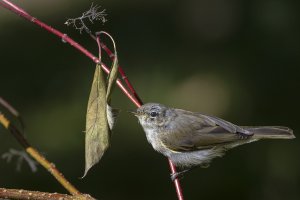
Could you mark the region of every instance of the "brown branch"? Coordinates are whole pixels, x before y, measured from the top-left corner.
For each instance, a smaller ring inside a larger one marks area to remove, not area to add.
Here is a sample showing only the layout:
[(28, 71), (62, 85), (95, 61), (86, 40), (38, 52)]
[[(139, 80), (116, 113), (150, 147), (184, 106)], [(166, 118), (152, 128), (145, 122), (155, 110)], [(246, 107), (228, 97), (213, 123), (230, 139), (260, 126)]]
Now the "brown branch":
[(72, 195), (53, 193), (42, 192), (36, 191), (31, 191), (19, 189), (12, 189), (0, 188), (0, 197), (6, 199), (11, 199), (26, 200), (30, 199), (31, 200), (95, 200), (94, 198), (89, 195), (85, 194)]

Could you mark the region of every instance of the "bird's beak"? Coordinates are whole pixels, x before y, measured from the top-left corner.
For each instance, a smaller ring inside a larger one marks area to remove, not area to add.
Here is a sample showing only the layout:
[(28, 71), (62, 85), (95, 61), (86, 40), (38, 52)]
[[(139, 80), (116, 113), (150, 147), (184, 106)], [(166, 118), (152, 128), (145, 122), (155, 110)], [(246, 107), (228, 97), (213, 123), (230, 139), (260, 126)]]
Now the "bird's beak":
[(137, 118), (139, 115), (140, 114), (136, 112), (136, 110), (130, 110), (126, 111), (136, 116)]

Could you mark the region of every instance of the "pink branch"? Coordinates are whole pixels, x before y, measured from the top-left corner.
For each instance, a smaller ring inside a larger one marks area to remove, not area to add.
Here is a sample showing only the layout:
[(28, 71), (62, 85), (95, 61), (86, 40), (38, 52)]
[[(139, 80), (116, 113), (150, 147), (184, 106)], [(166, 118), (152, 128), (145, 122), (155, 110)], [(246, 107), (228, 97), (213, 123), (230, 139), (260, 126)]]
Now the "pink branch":
[[(78, 50), (91, 59), (94, 63), (99, 63), (99, 59), (82, 46), (65, 34), (61, 32), (42, 22), (28, 14), (28, 13), (16, 5), (12, 3), (8, 0), (1, 0), (0, 3), (1, 6), (11, 11), (33, 23), (39, 26), (49, 32), (59, 37), (63, 41), (70, 44), (72, 46), (76, 49)], [(117, 79), (117, 84), (119, 87), (128, 98), (138, 107), (142, 106), (142, 102), (129, 81), (121, 67), (119, 67), (119, 72), (134, 96), (132, 96), (130, 92), (125, 88), (120, 79)], [(176, 190), (177, 195), (179, 200), (184, 200), (179, 180), (177, 178), (174, 182), (174, 183)], [(169, 162), (170, 168), (172, 173), (176, 173), (176, 168), (170, 159)], [(103, 44), (101, 44), (101, 46), (110, 56), (111, 57), (113, 56), (112, 52)], [(101, 66), (106, 73), (109, 73), (110, 70), (107, 68), (105, 64), (101, 63)]]
[[(122, 78), (125, 82), (132, 93), (138, 101), (142, 104), (142, 101), (136, 92), (134, 88), (127, 77), (121, 66), (119, 64), (119, 73), (120, 73)], [(109, 56), (113, 61), (115, 55), (112, 52), (104, 43), (101, 43), (101, 48), (105, 50), (105, 51)]]

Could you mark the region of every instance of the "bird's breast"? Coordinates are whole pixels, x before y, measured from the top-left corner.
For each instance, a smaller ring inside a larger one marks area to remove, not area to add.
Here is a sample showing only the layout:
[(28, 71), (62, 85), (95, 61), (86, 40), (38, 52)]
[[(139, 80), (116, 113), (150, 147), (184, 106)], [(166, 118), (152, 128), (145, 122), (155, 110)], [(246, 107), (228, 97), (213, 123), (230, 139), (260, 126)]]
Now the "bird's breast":
[(144, 129), (145, 133), (146, 133), (146, 137), (148, 141), (152, 146), (155, 150), (167, 156), (168, 149), (166, 147), (162, 142), (160, 138), (159, 139), (159, 134), (156, 130), (152, 129)]

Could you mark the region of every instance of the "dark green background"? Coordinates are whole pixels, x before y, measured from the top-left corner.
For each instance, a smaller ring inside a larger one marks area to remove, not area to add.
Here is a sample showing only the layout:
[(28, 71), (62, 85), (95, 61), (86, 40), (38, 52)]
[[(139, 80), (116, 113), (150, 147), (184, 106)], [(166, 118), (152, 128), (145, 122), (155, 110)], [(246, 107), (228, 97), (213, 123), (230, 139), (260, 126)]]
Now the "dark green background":
[[(93, 25), (93, 30), (105, 30), (113, 35), (117, 44), (120, 62), (140, 95), (145, 102), (158, 102), (173, 106), (218, 116), (240, 125), (283, 125), (291, 127), (298, 138), (294, 140), (263, 141), (236, 148), (220, 159), (215, 159), (210, 168), (192, 171), (181, 181), (186, 199), (200, 199), (211, 200), (216, 199), (295, 200), (300, 198), (299, 116), (300, 88), (300, 55), (299, 2), (286, 0), (226, 1), (217, 0), (185, 1), (158, 0), (146, 1), (121, 1), (103, 0), (93, 2), (106, 7), (109, 21), (102, 27), (101, 23)], [(84, 170), (84, 136), (86, 107), (94, 69), (94, 63), (74, 49), (57, 38), (31, 23), (0, 7), (0, 95), (13, 104), (23, 115), (26, 125), (26, 135), (30, 142), (50, 159), (82, 192), (90, 194), (99, 199), (176, 199), (175, 189), (169, 178), (169, 169), (167, 161), (164, 157), (153, 151), (136, 119), (124, 111), (134, 108), (133, 104), (116, 88), (113, 98), (113, 105), (123, 110), (113, 135), (111, 147), (98, 165), (94, 167), (84, 179), (79, 179)], [(30, 1), (14, 1), (34, 16), (74, 38), (97, 55), (97, 45), (85, 34), (81, 34), (63, 24), (67, 18), (79, 16), (82, 12), (88, 9), (92, 1), (60, 1), (32, 0)], [(17, 188), (54, 192), (66, 192), (41, 166), (37, 173), (31, 173), (27, 165), (23, 165), (21, 172), (15, 170), (16, 162), (8, 163), (0, 159), (0, 187)], [(21, 149), (14, 139), (1, 126), (0, 131), (0, 154), (7, 152), (10, 148)]]

